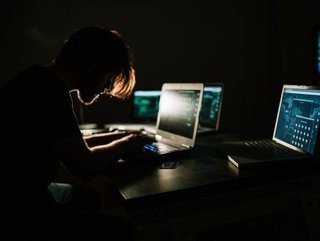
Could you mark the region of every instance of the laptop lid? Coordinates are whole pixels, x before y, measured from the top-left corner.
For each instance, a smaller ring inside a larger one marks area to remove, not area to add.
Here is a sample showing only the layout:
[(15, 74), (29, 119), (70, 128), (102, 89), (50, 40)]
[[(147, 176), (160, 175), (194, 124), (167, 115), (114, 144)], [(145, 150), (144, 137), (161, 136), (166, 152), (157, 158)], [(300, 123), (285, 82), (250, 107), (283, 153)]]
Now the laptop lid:
[(188, 147), (193, 147), (195, 143), (197, 130), (199, 122), (199, 118), (201, 107), (201, 102), (203, 94), (203, 90), (204, 86), (203, 83), (164, 83), (162, 86), (156, 126), (156, 137), (161, 139), (163, 141), (173, 142), (177, 145), (182, 145)]
[(211, 82), (213, 83), (206, 83), (204, 84), (204, 88), (202, 100), (202, 104), (201, 109), (199, 122), (200, 126), (207, 127), (208, 127), (214, 130), (218, 130), (219, 128), (220, 117), (221, 113), (223, 96), (224, 88), (224, 84), (222, 83), (217, 83)]
[(319, 151), (319, 135), (320, 113), (320, 86), (283, 85), (283, 87), (273, 135), (272, 139), (286, 146), (303, 153), (314, 154), (317, 148)]
[(159, 107), (159, 102), (161, 93), (161, 89), (134, 89), (131, 100), (132, 100), (131, 105), (131, 120), (134, 122), (153, 122), (155, 123), (157, 119), (157, 115)]
[(297, 163), (303, 160), (308, 160), (312, 161), (318, 159), (319, 151), (320, 96), (320, 86), (283, 85), (276, 121), (272, 138), (268, 139), (257, 140), (237, 141), (221, 143), (216, 144), (217, 148), (226, 154), (229, 161), (239, 168), (247, 167), (272, 166), (278, 166), (277, 164), (285, 165), (289, 161), (294, 161), (291, 163)]

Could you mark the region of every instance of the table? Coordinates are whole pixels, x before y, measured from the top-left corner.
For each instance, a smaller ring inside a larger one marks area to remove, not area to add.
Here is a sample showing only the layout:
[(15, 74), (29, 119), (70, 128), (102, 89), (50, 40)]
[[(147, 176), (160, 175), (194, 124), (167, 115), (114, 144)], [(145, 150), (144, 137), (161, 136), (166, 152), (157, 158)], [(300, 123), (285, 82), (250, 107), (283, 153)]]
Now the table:
[[(239, 170), (229, 162), (226, 157), (215, 148), (213, 144), (226, 140), (232, 140), (240, 138), (232, 133), (215, 133), (211, 135), (200, 136), (194, 149), (187, 154), (162, 160), (150, 161), (122, 165), (119, 169), (109, 174), (109, 181), (122, 206), (134, 224), (137, 240), (182, 240), (186, 241), (229, 240), (287, 240), (318, 240), (320, 223), (320, 166), (294, 166), (286, 168), (274, 168)], [(163, 161), (180, 161), (176, 169), (159, 169)]]

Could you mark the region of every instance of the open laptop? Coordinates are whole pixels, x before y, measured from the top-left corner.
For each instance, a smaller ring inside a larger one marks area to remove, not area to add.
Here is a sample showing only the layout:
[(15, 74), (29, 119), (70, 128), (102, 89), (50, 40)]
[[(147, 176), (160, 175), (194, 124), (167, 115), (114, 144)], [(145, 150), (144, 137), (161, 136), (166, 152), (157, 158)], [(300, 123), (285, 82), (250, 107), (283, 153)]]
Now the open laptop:
[(293, 164), (305, 160), (320, 161), (319, 157), (319, 135), (320, 113), (320, 86), (283, 85), (281, 96), (272, 139), (240, 141), (228, 142), (217, 144), (217, 148), (226, 154), (229, 160), (238, 168), (247, 167), (254, 167), (262, 165), (266, 165), (283, 164), (285, 167), (287, 163)]
[[(104, 126), (109, 130), (124, 130), (145, 131), (149, 133), (155, 134), (156, 130), (156, 124), (157, 114), (159, 107), (159, 102), (161, 93), (161, 89), (134, 89), (131, 101), (131, 121), (124, 123), (109, 123)], [(202, 100), (202, 105), (199, 120), (199, 126), (197, 132), (199, 134), (211, 133), (218, 131), (222, 106), (222, 102), (224, 89), (224, 83), (209, 82), (204, 84), (204, 88)]]
[(159, 106), (159, 110), (157, 116), (155, 139), (145, 144), (142, 149), (123, 157), (122, 160), (126, 161), (146, 159), (147, 158), (171, 153), (175, 153), (192, 149), (194, 147), (196, 139), (200, 112), (201, 108), (201, 102), (203, 94), (203, 83), (164, 83), (162, 86)]
[(222, 106), (223, 95), (224, 89), (224, 84), (222, 83), (217, 83), (214, 82), (210, 83), (205, 83), (204, 86), (204, 90), (202, 99), (202, 103), (200, 115), (198, 131), (197, 132), (198, 134), (209, 133), (215, 132), (219, 130), (219, 125)]
[(130, 122), (120, 123), (110, 123), (103, 126), (111, 131), (116, 130), (125, 130), (142, 131), (146, 131), (155, 134), (156, 128), (156, 122), (159, 105), (161, 90), (159, 89), (134, 89), (131, 100)]

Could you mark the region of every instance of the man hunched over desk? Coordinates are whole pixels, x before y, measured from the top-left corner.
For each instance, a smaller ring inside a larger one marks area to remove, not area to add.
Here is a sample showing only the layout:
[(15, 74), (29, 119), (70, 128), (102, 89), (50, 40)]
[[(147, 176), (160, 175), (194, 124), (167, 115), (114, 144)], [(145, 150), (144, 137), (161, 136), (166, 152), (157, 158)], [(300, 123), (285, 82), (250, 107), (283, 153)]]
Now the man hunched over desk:
[[(74, 202), (78, 195), (82, 201), (86, 193), (93, 193), (79, 191), (71, 193), (75, 190), (68, 185), (57, 185), (52, 183), (61, 164), (77, 177), (81, 178), (84, 182), (113, 166), (117, 165), (120, 153), (142, 146), (145, 140), (143, 136), (121, 132), (97, 135), (84, 138), (79, 130), (77, 120), (74, 114), (70, 93), (76, 91), (80, 100), (84, 105), (90, 105), (101, 95), (109, 95), (121, 99), (128, 98), (131, 94), (135, 84), (135, 73), (133, 68), (131, 51), (118, 32), (98, 26), (89, 26), (74, 31), (62, 47), (60, 52), (52, 63), (42, 66), (36, 64), (22, 71), (5, 84), (1, 90), (1, 125), (3, 129), (1, 133), (2, 168), (6, 181), (2, 201), (5, 201), (5, 228), (13, 240), (15, 235), (23, 235), (23, 240), (56, 240), (65, 237), (71, 240), (111, 240), (111, 236), (118, 240), (130, 240), (130, 224), (125, 220), (105, 216), (99, 213), (98, 208)], [(66, 194), (65, 190), (72, 192), (66, 196), (60, 194)]]

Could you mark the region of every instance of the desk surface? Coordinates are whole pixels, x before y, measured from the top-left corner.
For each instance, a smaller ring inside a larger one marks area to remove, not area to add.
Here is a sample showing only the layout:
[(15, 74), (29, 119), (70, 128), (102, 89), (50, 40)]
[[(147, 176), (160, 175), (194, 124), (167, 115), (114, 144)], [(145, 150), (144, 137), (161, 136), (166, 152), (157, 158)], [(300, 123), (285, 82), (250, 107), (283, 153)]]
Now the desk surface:
[[(213, 194), (221, 194), (247, 188), (256, 187), (260, 185), (270, 184), (305, 175), (309, 172), (314, 172), (315, 168), (307, 168), (303, 169), (290, 167), (285, 169), (281, 168), (264, 170), (239, 170), (234, 166), (220, 153), (215, 149), (213, 145), (224, 140), (230, 140), (239, 138), (235, 135), (223, 133), (217, 133), (212, 135), (200, 136), (194, 149), (183, 156), (173, 157), (168, 157), (168, 159), (144, 161), (132, 164), (124, 164), (114, 172), (109, 175), (113, 186), (120, 195), (120, 199), (127, 208), (137, 208), (149, 205), (163, 204), (165, 202), (175, 202), (178, 200), (190, 199)], [(164, 161), (170, 161), (172, 160), (179, 161), (179, 165), (174, 169), (161, 169), (159, 168)]]

